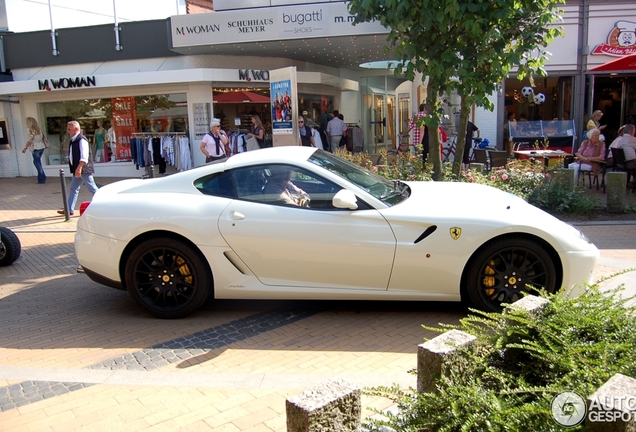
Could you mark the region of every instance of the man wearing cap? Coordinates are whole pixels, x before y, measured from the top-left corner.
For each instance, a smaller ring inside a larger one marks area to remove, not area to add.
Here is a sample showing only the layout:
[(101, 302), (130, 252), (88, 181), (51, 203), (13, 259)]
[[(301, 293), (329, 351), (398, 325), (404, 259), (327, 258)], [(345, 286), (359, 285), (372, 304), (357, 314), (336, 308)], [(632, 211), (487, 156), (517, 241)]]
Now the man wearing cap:
[(338, 110), (333, 110), (333, 118), (328, 122), (326, 130), (327, 135), (330, 141), (331, 151), (335, 153), (336, 149), (339, 148), (340, 141), (343, 135), (347, 129), (347, 127), (344, 121), (338, 118), (339, 112)]
[(599, 129), (599, 131), (601, 131), (607, 126), (605, 125), (601, 126), (599, 122), (603, 115), (603, 113), (601, 110), (597, 110), (593, 112), (592, 116), (588, 122), (586, 128), (588, 131), (592, 129)]

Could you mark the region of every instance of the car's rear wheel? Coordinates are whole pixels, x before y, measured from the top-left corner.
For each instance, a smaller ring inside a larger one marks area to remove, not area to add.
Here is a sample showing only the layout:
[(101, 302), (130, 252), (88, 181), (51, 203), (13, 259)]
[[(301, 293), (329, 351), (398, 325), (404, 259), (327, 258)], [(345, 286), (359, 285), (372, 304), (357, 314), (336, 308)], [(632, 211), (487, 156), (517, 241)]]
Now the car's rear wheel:
[(522, 298), (524, 291), (534, 292), (538, 289), (544, 288), (547, 292), (556, 292), (556, 271), (552, 258), (546, 249), (537, 242), (527, 238), (504, 238), (494, 241), (478, 252), (471, 260), (468, 265), (465, 280), (467, 293), (471, 302), (476, 308), (487, 311), (501, 311), (503, 303), (512, 303)]
[(4, 227), (0, 227), (0, 266), (8, 266), (17, 260), (21, 253), (21, 244), (19, 239), (13, 231)]
[(134, 300), (150, 313), (161, 318), (179, 318), (187, 315), (198, 309), (206, 300), (212, 288), (212, 278), (204, 257), (199, 251), (180, 241), (173, 239), (153, 239), (144, 242), (135, 248), (130, 255), (125, 266), (125, 278), (127, 290)]

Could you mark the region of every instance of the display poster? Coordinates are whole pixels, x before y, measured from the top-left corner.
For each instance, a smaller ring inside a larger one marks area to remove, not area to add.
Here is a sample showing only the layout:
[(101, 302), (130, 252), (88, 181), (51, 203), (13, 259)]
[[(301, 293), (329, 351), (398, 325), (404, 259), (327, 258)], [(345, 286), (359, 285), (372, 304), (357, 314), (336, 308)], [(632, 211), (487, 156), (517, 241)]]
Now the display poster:
[(11, 148), (11, 144), (9, 140), (8, 127), (7, 119), (6, 118), (2, 118), (1, 120), (0, 118), (0, 150), (5, 149), (9, 149)]
[(298, 127), (297, 123), (298, 115), (297, 100), (298, 96), (297, 89), (297, 74), (296, 67), (289, 67), (270, 71), (270, 94), (272, 114), (272, 130), (274, 142), (273, 146), (286, 145), (299, 145)]
[(114, 160), (119, 161), (132, 161), (130, 143), (133, 133), (137, 132), (136, 127), (136, 109), (134, 97), (118, 97), (111, 99), (112, 115), (113, 124), (116, 140), (115, 151), (115, 156)]
[(194, 119), (194, 139), (198, 140), (202, 140), (206, 133), (208, 133), (210, 129), (209, 126), (211, 121), (210, 114), (210, 103), (192, 103)]

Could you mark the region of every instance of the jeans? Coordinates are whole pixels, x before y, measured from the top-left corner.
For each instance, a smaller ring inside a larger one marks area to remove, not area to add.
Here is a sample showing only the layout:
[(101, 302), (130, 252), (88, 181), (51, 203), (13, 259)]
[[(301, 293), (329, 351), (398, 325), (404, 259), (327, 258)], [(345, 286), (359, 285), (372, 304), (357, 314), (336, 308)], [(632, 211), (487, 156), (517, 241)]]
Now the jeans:
[(33, 159), (33, 163), (38, 173), (38, 183), (45, 183), (46, 181), (46, 176), (44, 171), (43, 168), (41, 159), (44, 151), (44, 149), (39, 149), (37, 150), (33, 150), (32, 155)]
[(93, 174), (88, 174), (82, 173), (81, 178), (77, 178), (73, 175), (72, 177), (68, 199), (68, 208), (70, 213), (74, 211), (77, 200), (82, 183), (85, 183), (91, 193), (94, 194), (98, 189), (95, 183), (93, 178)]

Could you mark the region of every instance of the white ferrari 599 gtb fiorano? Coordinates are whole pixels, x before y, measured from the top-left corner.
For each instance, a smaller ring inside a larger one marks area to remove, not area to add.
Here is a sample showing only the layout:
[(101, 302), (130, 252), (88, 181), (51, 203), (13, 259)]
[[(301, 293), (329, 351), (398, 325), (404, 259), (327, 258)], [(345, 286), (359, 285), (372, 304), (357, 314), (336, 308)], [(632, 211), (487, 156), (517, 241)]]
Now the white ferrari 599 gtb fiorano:
[(306, 147), (278, 147), (241, 153), (222, 163), (215, 163), (162, 178), (124, 180), (100, 188), (79, 220), (74, 246), (82, 271), (98, 283), (128, 291), (132, 298), (150, 313), (162, 318), (178, 318), (197, 310), (208, 297), (228, 299), (329, 299), (466, 301), (480, 309), (494, 311), (520, 298), (524, 291), (542, 288), (552, 291), (590, 281), (599, 252), (580, 231), (511, 194), (487, 186), (452, 182), (412, 182), (390, 181), (327, 152)]

